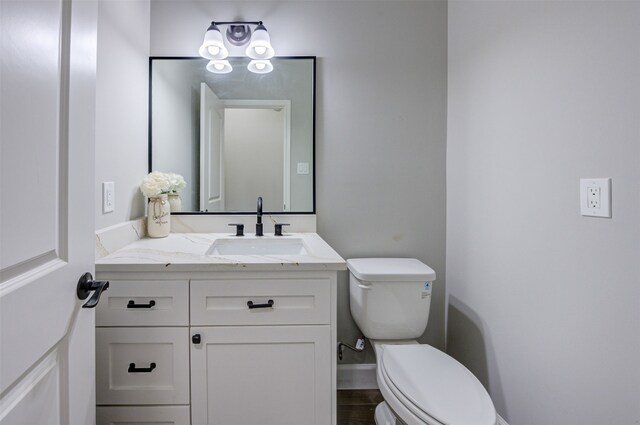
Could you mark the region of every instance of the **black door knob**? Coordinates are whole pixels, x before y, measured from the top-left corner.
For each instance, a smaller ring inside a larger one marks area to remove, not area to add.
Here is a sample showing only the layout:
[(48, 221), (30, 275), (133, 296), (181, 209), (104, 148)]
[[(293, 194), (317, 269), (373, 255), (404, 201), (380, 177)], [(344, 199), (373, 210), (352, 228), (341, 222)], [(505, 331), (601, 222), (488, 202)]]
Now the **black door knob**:
[(81, 307), (85, 308), (95, 308), (99, 301), (102, 292), (109, 288), (109, 281), (99, 281), (93, 280), (93, 275), (88, 272), (83, 274), (79, 280), (77, 286), (77, 295), (78, 299), (83, 300), (89, 296), (90, 292), (94, 292), (93, 296)]
[(195, 334), (192, 336), (192, 340), (193, 344), (200, 344), (201, 342), (201, 335), (199, 334)]

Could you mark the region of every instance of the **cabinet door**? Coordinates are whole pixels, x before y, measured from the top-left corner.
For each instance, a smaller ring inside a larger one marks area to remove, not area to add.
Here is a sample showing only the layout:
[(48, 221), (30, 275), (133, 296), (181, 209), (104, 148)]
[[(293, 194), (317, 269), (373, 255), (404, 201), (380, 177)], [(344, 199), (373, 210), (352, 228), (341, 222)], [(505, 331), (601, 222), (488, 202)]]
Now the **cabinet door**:
[(329, 326), (268, 326), (248, 327), (215, 327), (192, 328), (192, 335), (200, 334), (201, 343), (191, 345), (192, 422), (196, 424), (235, 425), (324, 425), (332, 423), (331, 392), (331, 350)]

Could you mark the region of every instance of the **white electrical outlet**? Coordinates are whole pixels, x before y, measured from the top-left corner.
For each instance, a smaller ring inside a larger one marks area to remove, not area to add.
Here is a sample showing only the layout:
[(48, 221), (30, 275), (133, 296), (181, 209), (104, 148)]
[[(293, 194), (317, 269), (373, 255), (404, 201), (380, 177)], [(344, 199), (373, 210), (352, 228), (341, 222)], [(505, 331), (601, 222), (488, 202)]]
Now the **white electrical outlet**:
[(600, 200), (601, 195), (600, 186), (591, 186), (587, 188), (587, 209), (601, 209), (601, 198)]
[(583, 216), (604, 217), (611, 217), (611, 178), (590, 178), (588, 179), (580, 179), (580, 193), (581, 213)]
[(115, 199), (114, 186), (114, 182), (103, 182), (103, 213), (113, 212), (115, 208)]

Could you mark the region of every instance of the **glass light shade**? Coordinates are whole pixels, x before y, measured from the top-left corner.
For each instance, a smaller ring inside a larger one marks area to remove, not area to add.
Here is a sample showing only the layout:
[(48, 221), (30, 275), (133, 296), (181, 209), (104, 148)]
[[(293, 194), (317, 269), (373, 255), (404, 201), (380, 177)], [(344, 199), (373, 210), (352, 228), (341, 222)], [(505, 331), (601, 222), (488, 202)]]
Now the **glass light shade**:
[(256, 27), (253, 33), (250, 43), (245, 52), (247, 56), (253, 59), (270, 59), (276, 54), (270, 43), (270, 37), (264, 26), (261, 24)]
[(228, 51), (224, 44), (220, 31), (216, 25), (212, 24), (208, 29), (205, 35), (203, 43), (200, 47), (198, 52), (201, 57), (212, 60), (225, 59), (228, 55)]
[(210, 72), (218, 74), (225, 74), (231, 72), (233, 68), (232, 67), (228, 60), (212, 60), (207, 64), (206, 69)]
[(273, 66), (269, 60), (252, 60), (248, 65), (248, 70), (254, 73), (263, 74), (269, 73), (269, 72), (273, 71)]

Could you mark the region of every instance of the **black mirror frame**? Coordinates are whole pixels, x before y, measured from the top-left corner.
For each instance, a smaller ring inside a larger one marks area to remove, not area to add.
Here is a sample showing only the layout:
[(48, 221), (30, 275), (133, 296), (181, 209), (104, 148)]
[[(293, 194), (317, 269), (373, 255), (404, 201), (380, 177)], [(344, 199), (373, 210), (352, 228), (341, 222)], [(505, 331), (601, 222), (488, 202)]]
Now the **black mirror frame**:
[[(266, 211), (262, 214), (269, 215), (316, 215), (316, 103), (317, 99), (316, 94), (317, 79), (316, 74), (316, 70), (317, 56), (275, 56), (274, 59), (311, 59), (313, 66), (312, 99), (313, 103), (312, 132), (312, 152), (313, 156), (312, 179), (312, 211), (305, 211), (301, 212), (291, 211), (276, 211), (274, 212)], [(204, 58), (197, 56), (149, 56), (148, 111), (148, 172), (153, 172), (152, 163), (152, 68), (154, 60), (166, 60), (170, 59), (191, 60), (201, 60)], [(202, 211), (190, 211), (188, 212), (172, 212), (171, 215), (251, 215), (257, 213), (254, 211), (220, 211), (216, 212)]]

